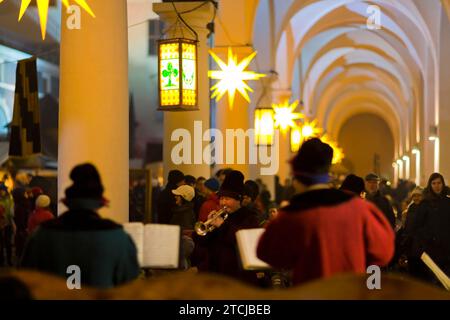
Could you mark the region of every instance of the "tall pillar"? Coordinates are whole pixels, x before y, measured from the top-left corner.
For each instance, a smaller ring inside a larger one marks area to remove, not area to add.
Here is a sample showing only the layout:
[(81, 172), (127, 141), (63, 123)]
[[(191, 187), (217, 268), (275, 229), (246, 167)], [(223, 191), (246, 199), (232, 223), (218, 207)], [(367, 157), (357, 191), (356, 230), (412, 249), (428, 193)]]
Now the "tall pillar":
[[(284, 185), (285, 180), (290, 177), (290, 169), (289, 160), (291, 159), (292, 155), (290, 148), (290, 130), (287, 130), (284, 134), (280, 129), (279, 140), (279, 168), (278, 175), (280, 178), (280, 182)], [(289, 90), (277, 90), (273, 92), (273, 102), (276, 104), (284, 103), (286, 101), (290, 101), (291, 96), (292, 92)]]
[(439, 123), (438, 131), (440, 139), (440, 170), (446, 180), (447, 185), (450, 183), (450, 68), (448, 67), (448, 58), (450, 55), (450, 43), (448, 40), (450, 36), (450, 23), (445, 11), (442, 10), (440, 37), (440, 66), (447, 66), (439, 69), (440, 74), (439, 89), (440, 98)]
[[(223, 164), (218, 164), (216, 169), (225, 168), (230, 168), (241, 171), (244, 175), (246, 180), (250, 178), (249, 149), (250, 142), (247, 138), (245, 146), (238, 145), (238, 139), (234, 139), (234, 148), (230, 148), (232, 141), (226, 138), (226, 129), (232, 130), (236, 133), (238, 129), (246, 131), (254, 126), (250, 121), (251, 117), (252, 109), (249, 103), (236, 90), (233, 106), (230, 106), (228, 100), (228, 94), (227, 92), (217, 104), (216, 113), (216, 127), (224, 135), (224, 144), (223, 151), (224, 159)], [(232, 52), (237, 58), (238, 63), (253, 52), (253, 48), (246, 46), (239, 46), (237, 47), (232, 47)], [(228, 47), (220, 47), (214, 49), (214, 53), (223, 61), (228, 61)], [(239, 161), (239, 156), (244, 157), (245, 161)], [(254, 86), (254, 82), (250, 81), (249, 86)], [(229, 154), (233, 149), (234, 157)], [(249, 70), (252, 68), (249, 66)]]
[[(128, 152), (128, 115), (128, 51), (127, 4), (126, 0), (96, 0), (89, 3), (97, 18), (93, 18), (82, 12), (81, 30), (71, 30), (66, 27), (67, 15), (64, 9), (62, 13), (60, 59), (60, 94), (59, 127), (58, 184), (58, 198), (64, 197), (64, 191), (71, 183), (69, 176), (70, 171), (75, 165), (85, 162), (92, 162), (99, 170), (105, 190), (105, 197), (110, 200), (110, 207), (99, 210), (101, 214), (118, 222), (128, 222), (128, 183), (129, 179)], [(64, 206), (59, 206), (58, 212), (65, 210)]]
[[(168, 2), (164, 3), (153, 3), (153, 11), (158, 14), (167, 27), (174, 26), (177, 20), (177, 14), (174, 8), (175, 4), (177, 12), (182, 13), (183, 20), (198, 34), (197, 62), (198, 64), (198, 102), (199, 110), (193, 111), (169, 112), (164, 112), (164, 133), (163, 148), (164, 178), (166, 179), (169, 171), (175, 169), (181, 170), (183, 173), (192, 175), (196, 177), (202, 176), (208, 178), (210, 175), (210, 167), (208, 163), (203, 160), (203, 150), (210, 142), (202, 141), (203, 133), (210, 128), (210, 101), (209, 97), (208, 60), (208, 49), (207, 36), (209, 32), (206, 27), (213, 17), (214, 11), (214, 7), (212, 3), (208, 3), (200, 7), (198, 2)], [(191, 163), (174, 164), (172, 156), (173, 148), (182, 141), (171, 141), (172, 133), (177, 129), (185, 129), (190, 133), (191, 139)], [(171, 36), (180, 36), (183, 34), (190, 37), (194, 37), (191, 31), (180, 21), (180, 27), (174, 27), (171, 31)], [(193, 126), (195, 121), (198, 127)]]

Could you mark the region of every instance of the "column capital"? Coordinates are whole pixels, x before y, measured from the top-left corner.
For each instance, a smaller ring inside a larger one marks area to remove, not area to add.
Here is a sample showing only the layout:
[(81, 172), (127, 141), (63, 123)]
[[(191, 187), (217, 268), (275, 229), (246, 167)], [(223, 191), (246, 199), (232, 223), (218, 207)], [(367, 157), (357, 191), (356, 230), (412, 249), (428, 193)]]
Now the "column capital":
[[(192, 2), (173, 2), (154, 3), (152, 7), (154, 12), (159, 15), (161, 20), (170, 25), (174, 24), (178, 18), (177, 11), (183, 18), (188, 25), (198, 33), (208, 33), (207, 24), (212, 21), (214, 14), (215, 7), (210, 1), (202, 5), (201, 3), (192, 1)], [(183, 28), (183, 32), (189, 32), (180, 20), (180, 22)]]
[(292, 92), (290, 89), (274, 89), (276, 88), (272, 89), (272, 94), (273, 102), (276, 103), (281, 103), (291, 98)]

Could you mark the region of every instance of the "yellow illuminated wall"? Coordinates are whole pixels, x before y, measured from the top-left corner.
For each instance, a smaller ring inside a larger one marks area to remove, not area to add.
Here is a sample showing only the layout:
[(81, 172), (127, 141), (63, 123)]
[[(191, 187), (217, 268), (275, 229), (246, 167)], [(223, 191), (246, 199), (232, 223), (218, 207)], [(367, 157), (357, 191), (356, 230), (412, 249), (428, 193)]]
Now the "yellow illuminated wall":
[(261, 109), (255, 109), (255, 117), (254, 121), (255, 129), (255, 143), (258, 145), (272, 145), (273, 141), (274, 130), (273, 109)]

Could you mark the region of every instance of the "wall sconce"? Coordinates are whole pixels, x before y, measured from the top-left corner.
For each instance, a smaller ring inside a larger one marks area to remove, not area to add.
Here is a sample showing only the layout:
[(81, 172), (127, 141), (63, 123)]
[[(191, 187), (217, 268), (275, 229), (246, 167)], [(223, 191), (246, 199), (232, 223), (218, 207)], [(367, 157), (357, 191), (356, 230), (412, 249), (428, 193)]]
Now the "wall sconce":
[(272, 108), (266, 108), (262, 107), (260, 108), (256, 108), (254, 112), (255, 141), (256, 145), (264, 145), (268, 146), (272, 145), (273, 141), (274, 131), (274, 112)]
[(290, 144), (291, 152), (295, 153), (298, 152), (299, 149), (303, 141), (301, 128), (297, 127), (293, 128), (291, 128), (290, 137)]
[(430, 126), (429, 133), (429, 140), (432, 141), (436, 141), (434, 140), (438, 139), (438, 130), (437, 126)]

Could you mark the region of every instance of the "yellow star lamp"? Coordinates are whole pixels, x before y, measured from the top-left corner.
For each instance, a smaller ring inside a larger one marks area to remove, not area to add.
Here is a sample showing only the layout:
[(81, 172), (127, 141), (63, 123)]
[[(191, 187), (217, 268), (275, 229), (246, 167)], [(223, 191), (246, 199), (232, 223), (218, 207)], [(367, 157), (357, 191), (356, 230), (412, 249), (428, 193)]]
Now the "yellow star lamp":
[(258, 52), (255, 51), (240, 61), (238, 62), (237, 55), (234, 55), (231, 48), (228, 48), (228, 63), (226, 63), (221, 59), (211, 50), (210, 54), (214, 60), (219, 65), (220, 70), (210, 70), (207, 75), (212, 79), (219, 80), (215, 85), (211, 87), (211, 91), (213, 91), (211, 98), (215, 98), (217, 102), (228, 92), (228, 100), (230, 109), (233, 109), (234, 102), (236, 91), (238, 91), (246, 101), (250, 103), (250, 98), (247, 91), (253, 92), (252, 88), (246, 83), (246, 81), (259, 79), (267, 75), (245, 70), (249, 65)]
[[(45, 40), (47, 24), (48, 16), (48, 11), (50, 3), (50, 0), (35, 0), (37, 5), (40, 22), (41, 29), (42, 39)], [(22, 0), (19, 15), (18, 21), (21, 21), (26, 11), (30, 4), (31, 4), (32, 0)], [(75, 4), (80, 6), (93, 17), (95, 18), (95, 15), (85, 0), (74, 0)], [(66, 8), (69, 7), (69, 0), (61, 0), (62, 3)], [(0, 3), (4, 1), (0, 0)]]

